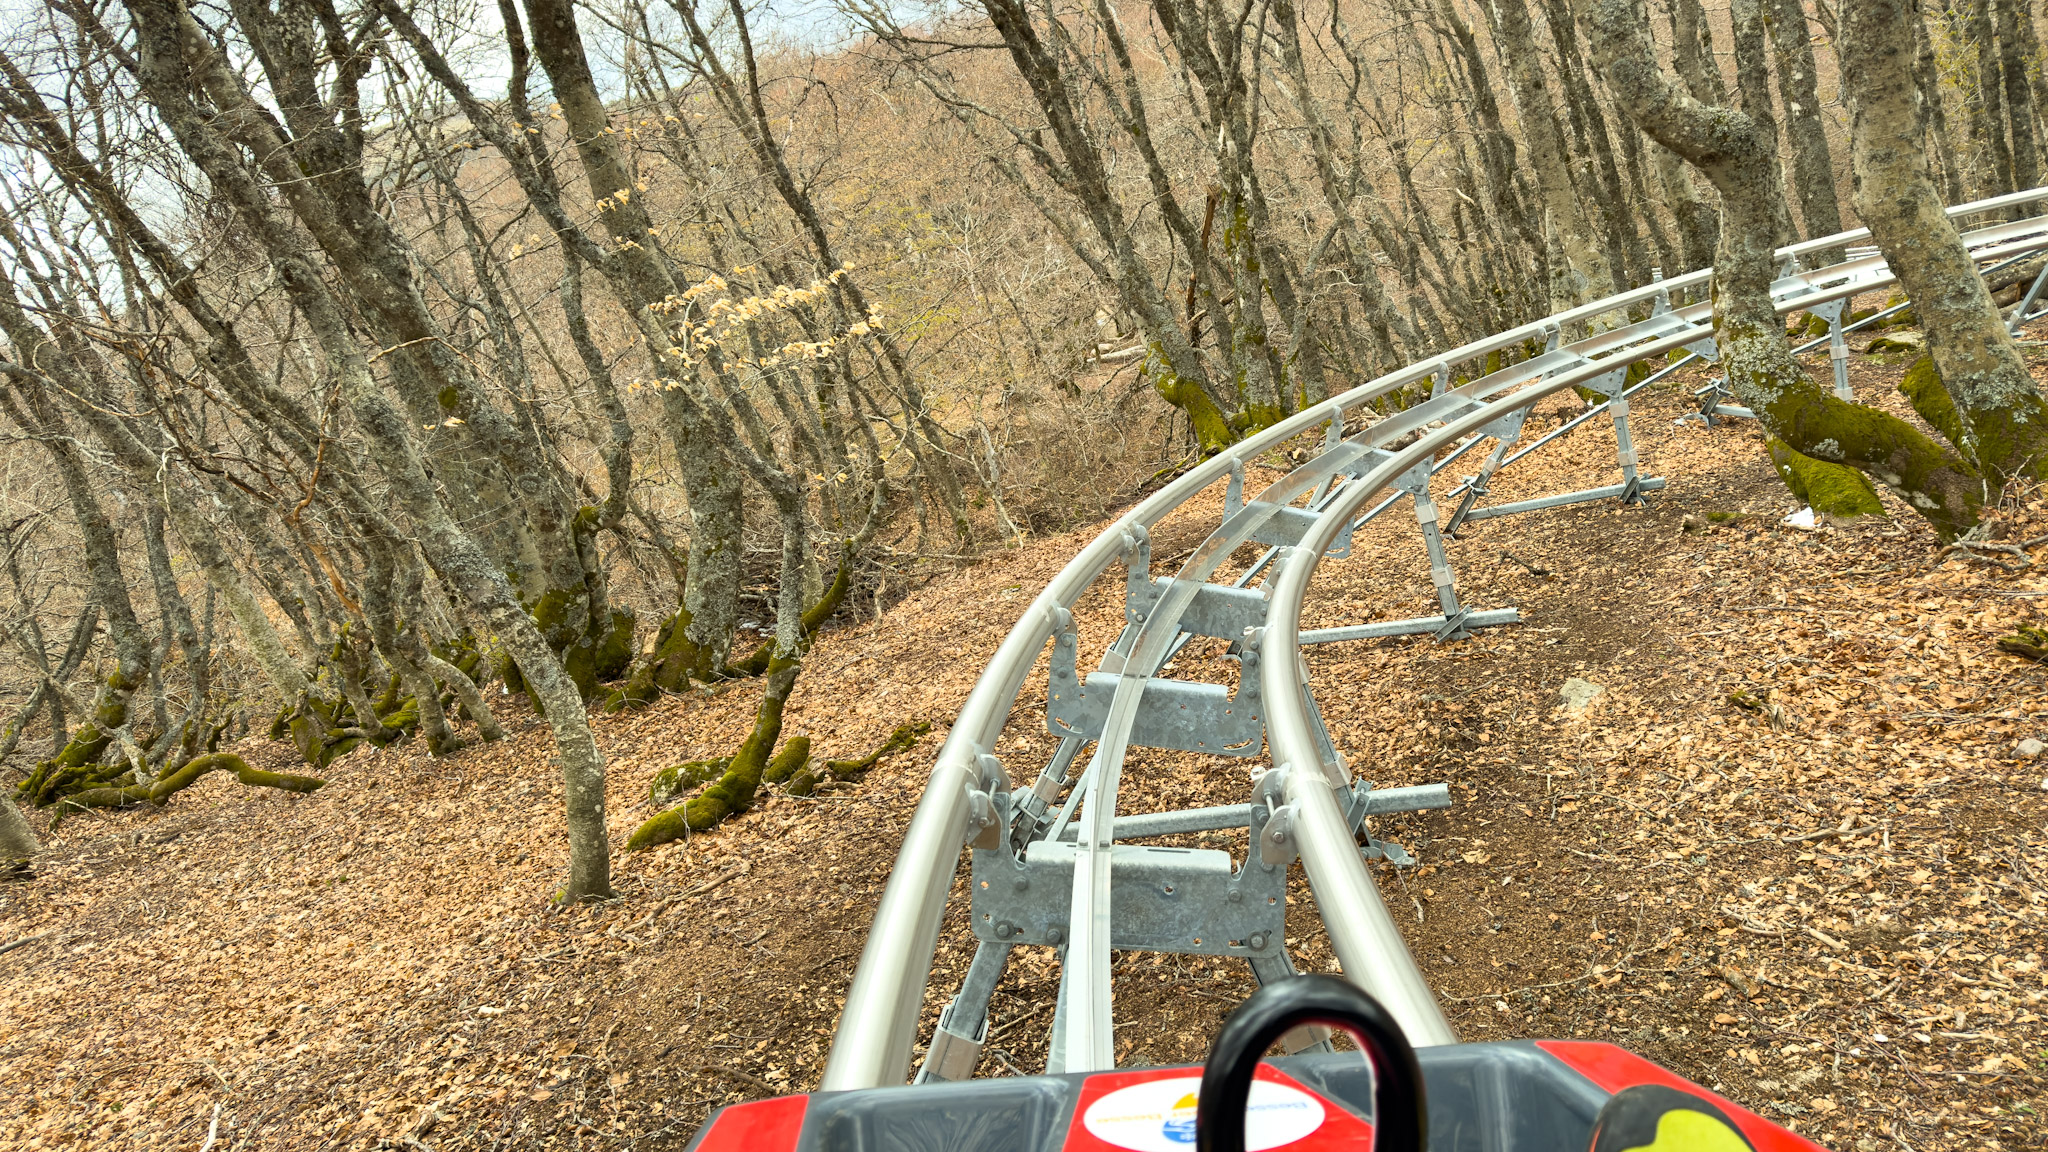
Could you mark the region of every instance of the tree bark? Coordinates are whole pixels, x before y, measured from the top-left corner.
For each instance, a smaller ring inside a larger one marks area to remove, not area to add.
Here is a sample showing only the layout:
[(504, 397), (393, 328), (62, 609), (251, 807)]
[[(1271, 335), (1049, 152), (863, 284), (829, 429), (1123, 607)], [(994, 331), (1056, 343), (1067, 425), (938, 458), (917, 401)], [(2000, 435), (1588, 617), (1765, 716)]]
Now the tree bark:
[[(2011, 154), (2014, 188), (2020, 190), (2035, 187), (2041, 179), (2031, 87), (2028, 80), (2027, 38), (2022, 34), (2022, 21), (2031, 26), (2032, 14), (2021, 0), (1995, 0), (2000, 70), (2003, 86), (2003, 104), (2011, 137)], [(2033, 214), (2038, 206), (2030, 205), (2016, 209), (2015, 220)]]
[(1981, 196), (1990, 197), (2013, 192), (2012, 152), (2007, 144), (2003, 81), (1990, 0), (1963, 0), (1963, 36), (1974, 57), (1970, 88), (1965, 93), (1972, 136), (1976, 145), (1976, 172)]
[(1772, 188), (1768, 197), (1776, 219), (1773, 228), (1773, 248), (1787, 243), (1793, 238), (1789, 209), (1786, 202), (1782, 167), (1777, 163), (1780, 152), (1780, 131), (1771, 95), (1767, 61), (1769, 54), (1765, 15), (1766, 0), (1731, 0), (1730, 10), (1732, 47), (1736, 66), (1736, 108), (1751, 121), (1773, 160), (1771, 171)]
[(1728, 90), (1714, 51), (1710, 26), (1700, 0), (1670, 0), (1674, 65), (1694, 99), (1708, 105), (1720, 106), (1729, 104)]
[[(1575, 305), (1613, 294), (1616, 282), (1603, 246), (1595, 240), (1581, 204), (1525, 0), (1486, 0), (1486, 7), (1499, 46), (1507, 61), (1511, 92), (1551, 227), (1555, 229), (1569, 268), (1563, 280)], [(1560, 283), (1557, 271), (1553, 270), (1553, 283)]]
[[(1931, 34), (1924, 19), (1916, 14), (1911, 23), (1915, 46), (1912, 74), (1919, 96), (1918, 119), (1921, 135), (1940, 180), (1943, 195), (1947, 203), (1961, 202), (1967, 198), (1960, 166), (1955, 157), (1948, 128), (1937, 57)], [(1837, 38), (1837, 58), (1840, 59), (1839, 38)]]
[[(1805, 238), (1833, 235), (1843, 230), (1833, 166), (1818, 94), (1816, 63), (1803, 0), (1775, 0), (1772, 32), (1778, 91), (1785, 108), (1785, 131), (1792, 152), (1793, 175)], [(1842, 259), (1839, 249), (1815, 253), (1810, 262), (1822, 266)]]
[(4, 792), (0, 792), (0, 860), (12, 868), (17, 868), (40, 852), (41, 846), (32, 828), (11, 797)]
[(1995, 482), (2017, 475), (2040, 476), (2048, 449), (2048, 406), (2010, 339), (1981, 276), (1947, 215), (1920, 146), (1916, 113), (1917, 94), (1905, 56), (1911, 49), (1912, 0), (1859, 0), (1844, 7), (1839, 36), (1846, 96), (1852, 115), (1851, 157), (1857, 210), (1914, 304), (1943, 387), (1953, 399), (1966, 432), (1962, 447)]
[(1768, 139), (1748, 116), (1731, 108), (1707, 106), (1683, 93), (1660, 69), (1639, 0), (1583, 0), (1581, 15), (1598, 61), (1624, 109), (1646, 132), (1699, 168), (1720, 191), (1725, 215), (1714, 278), (1715, 324), (1723, 368), (1732, 389), (1757, 415), (1767, 431), (1805, 455), (1831, 463), (1852, 465), (1892, 486), (1946, 538), (1972, 527), (1985, 498), (1982, 482), (1969, 462), (1904, 422), (1881, 412), (1843, 402), (1808, 378), (1793, 356), (1768, 292), (1777, 272), (1772, 238), (1784, 210), (1778, 192), (1778, 166)]

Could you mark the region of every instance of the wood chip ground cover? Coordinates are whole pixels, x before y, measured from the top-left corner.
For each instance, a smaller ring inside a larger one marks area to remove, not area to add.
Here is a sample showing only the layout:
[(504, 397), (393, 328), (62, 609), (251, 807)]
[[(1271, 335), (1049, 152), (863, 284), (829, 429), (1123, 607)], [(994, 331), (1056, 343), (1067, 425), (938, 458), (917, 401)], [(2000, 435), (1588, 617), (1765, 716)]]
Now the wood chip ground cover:
[[(1777, 526), (1790, 505), (1751, 427), (1677, 424), (1689, 387), (1640, 396), (1634, 428), (1646, 471), (1671, 480), (1647, 510), (1596, 504), (1471, 525), (1451, 547), (1460, 595), (1471, 608), (1518, 607), (1526, 622), (1445, 646), (1414, 638), (1332, 645), (1308, 653), (1317, 697), (1352, 766), (1383, 786), (1449, 780), (1456, 808), (1375, 822), (1421, 864), (1380, 870), (1381, 887), (1463, 1038), (1590, 1037), (1621, 1043), (1839, 1149), (2038, 1148), (2047, 1107), (2048, 759), (2016, 760), (2016, 741), (2048, 735), (2048, 667), (1996, 651), (1996, 638), (2048, 616), (2048, 548), (2019, 572), (1947, 552), (1910, 516), (1807, 533)], [(813, 654), (786, 723), (825, 756), (861, 755), (906, 719), (933, 719), (933, 733), (856, 786), (805, 799), (777, 796), (711, 834), (619, 861), (621, 900), (562, 912), (547, 906), (566, 851), (543, 726), (437, 761), (412, 746), (348, 757), (319, 794), (289, 797), (209, 778), (164, 809), (77, 817), (51, 836), (37, 880), (0, 886), (0, 943), (41, 937), (0, 957), (0, 1139), (22, 1147), (198, 1148), (218, 1115), (217, 1148), (679, 1148), (717, 1105), (815, 1086), (865, 927), (946, 724), (1020, 610), (1093, 530), (1035, 542), (934, 579), (880, 619), (829, 633)], [(1193, 1062), (1251, 983), (1241, 964), (1183, 957), (1121, 956), (1116, 963), (1120, 1061)], [(662, 766), (727, 750), (750, 716), (759, 686), (742, 683), (596, 722), (610, 761), (614, 841), (647, 816), (647, 783)], [(1308, 627), (1435, 612), (1427, 568), (1405, 503), (1359, 534), (1352, 556), (1325, 564), (1305, 613)], [(1021, 949), (994, 1002), (982, 1076), (1039, 1070), (1058, 970), (1048, 949)], [(1250, 761), (1134, 750), (1124, 788), (1132, 807), (1241, 802)], [(1591, 427), (1500, 474), (1491, 501), (1613, 482), (1613, 432)], [(1000, 754), (1021, 783), (1043, 763), (1043, 657), (1004, 735)], [(968, 964), (962, 887), (941, 940), (923, 1034)], [(1289, 941), (1304, 970), (1336, 968), (1296, 869)], [(1114, 578), (1077, 607), (1084, 649), (1100, 652), (1122, 617)], [(1189, 513), (1154, 532), (1155, 572), (1195, 546), (1203, 526)], [(2005, 510), (2017, 540), (2048, 534), (2048, 509), (2037, 491)], [(1236, 665), (1191, 645), (1173, 674), (1234, 683)], [(1856, 360), (1858, 395), (1890, 397), (1902, 365)], [(1604, 689), (1580, 712), (1562, 707), (1559, 688), (1575, 676)], [(248, 742), (250, 762), (281, 767), (282, 748)], [(1244, 848), (1221, 834), (1169, 842)]]

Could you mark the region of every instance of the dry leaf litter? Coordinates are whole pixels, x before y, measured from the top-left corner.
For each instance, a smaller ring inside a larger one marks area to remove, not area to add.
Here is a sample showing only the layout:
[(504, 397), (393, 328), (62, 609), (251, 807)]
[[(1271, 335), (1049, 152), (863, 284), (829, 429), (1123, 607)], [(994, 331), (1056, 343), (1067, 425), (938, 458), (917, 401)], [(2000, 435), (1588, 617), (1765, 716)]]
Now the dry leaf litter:
[[(1584, 1037), (1618, 1042), (1836, 1149), (2038, 1149), (2047, 1130), (2048, 757), (2019, 758), (2023, 740), (2048, 738), (2048, 666), (1996, 651), (1997, 637), (2048, 617), (2048, 548), (2025, 556), (1945, 551), (1913, 516), (1799, 532), (1753, 427), (1678, 422), (1701, 375), (1637, 398), (1634, 430), (1646, 471), (1671, 480), (1647, 509), (1590, 505), (1470, 525), (1450, 547), (1467, 606), (1520, 608), (1525, 622), (1442, 646), (1417, 637), (1332, 645), (1307, 654), (1320, 707), (1354, 769), (1383, 786), (1450, 781), (1456, 808), (1375, 820), (1375, 834), (1415, 851), (1419, 867), (1378, 869), (1382, 889), (1463, 1038)], [(0, 943), (31, 941), (0, 956), (0, 1140), (31, 1147), (213, 1149), (680, 1148), (716, 1106), (815, 1086), (871, 912), (945, 727), (1016, 615), (1095, 530), (1047, 538), (939, 576), (877, 620), (828, 632), (811, 657), (785, 728), (828, 756), (862, 755), (905, 720), (932, 719), (934, 732), (857, 785), (802, 799), (777, 795), (712, 833), (618, 861), (620, 900), (566, 911), (548, 906), (566, 851), (545, 728), (530, 720), (506, 741), (435, 761), (413, 746), (347, 757), (318, 794), (296, 798), (209, 778), (167, 807), (75, 818), (51, 835), (35, 881), (0, 885)], [(1126, 954), (1115, 963), (1120, 1062), (1192, 1062), (1253, 983), (1240, 963)], [(742, 682), (596, 722), (609, 762), (614, 843), (648, 815), (647, 784), (662, 766), (726, 751), (748, 725), (760, 686)], [(1326, 561), (1305, 611), (1305, 628), (1436, 611), (1412, 514), (1404, 503), (1361, 532), (1348, 559)], [(981, 1076), (1038, 1072), (1058, 974), (1051, 950), (1025, 948), (996, 993)], [(1133, 749), (1123, 791), (1133, 809), (1243, 801), (1250, 761)], [(1494, 502), (1613, 482), (1614, 434), (1602, 420), (1499, 475)], [(998, 749), (1020, 784), (1049, 756), (1042, 656)], [(921, 1026), (925, 1036), (971, 958), (963, 879), (947, 916)], [(1220, 488), (1154, 530), (1154, 572), (1178, 566), (1220, 506)], [(1304, 970), (1336, 969), (1296, 866), (1288, 943)], [(1121, 624), (1121, 581), (1108, 578), (1076, 608), (1085, 652), (1100, 652)], [(1892, 390), (1904, 366), (1857, 358), (1857, 393), (1906, 414)], [(2048, 534), (2048, 507), (2037, 490), (2000, 510), (2015, 540)], [(1220, 644), (1184, 650), (1172, 675), (1236, 683)], [(1241, 833), (1166, 841), (1243, 849)], [(251, 741), (242, 753), (271, 767), (285, 750)], [(1278, 479), (1288, 461), (1276, 453), (1251, 481)]]

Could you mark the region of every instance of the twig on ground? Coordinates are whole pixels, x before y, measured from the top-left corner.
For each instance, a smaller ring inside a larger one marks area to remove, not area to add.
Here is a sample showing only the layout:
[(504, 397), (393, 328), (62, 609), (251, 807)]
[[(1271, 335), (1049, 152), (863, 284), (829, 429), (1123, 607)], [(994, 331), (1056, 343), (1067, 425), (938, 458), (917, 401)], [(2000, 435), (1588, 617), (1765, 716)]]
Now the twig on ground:
[(685, 893), (683, 899), (692, 898), (708, 892), (736, 877), (745, 873), (747, 867), (743, 864), (733, 866), (711, 880)]
[(222, 1104), (218, 1101), (214, 1107), (206, 1138), (199, 1152), (209, 1152), (217, 1137), (219, 1116)]
[(53, 933), (44, 933), (18, 939), (4, 945), (0, 945), (0, 955), (30, 945), (46, 938)]
[(1880, 830), (1881, 825), (1873, 824), (1858, 828), (1832, 828), (1798, 835), (1782, 837), (1781, 842), (1789, 843), (1838, 837), (1855, 837)]
[(786, 1091), (753, 1074), (734, 1067), (721, 1067), (705, 1064), (696, 1066), (699, 1072), (731, 1079), (771, 1095), (783, 1095)]

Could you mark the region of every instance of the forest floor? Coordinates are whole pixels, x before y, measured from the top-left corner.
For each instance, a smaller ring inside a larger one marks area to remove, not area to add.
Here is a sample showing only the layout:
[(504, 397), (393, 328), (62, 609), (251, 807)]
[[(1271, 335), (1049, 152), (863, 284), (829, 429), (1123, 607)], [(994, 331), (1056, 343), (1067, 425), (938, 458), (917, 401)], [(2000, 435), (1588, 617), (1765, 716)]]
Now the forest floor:
[[(1637, 398), (1633, 428), (1646, 472), (1671, 481), (1646, 509), (1593, 504), (1474, 524), (1451, 546), (1460, 595), (1472, 608), (1518, 607), (1525, 621), (1442, 646), (1418, 637), (1329, 645), (1307, 655), (1319, 702), (1352, 767), (1383, 786), (1450, 781), (1452, 810), (1377, 819), (1376, 834), (1413, 850), (1418, 867), (1379, 867), (1382, 889), (1463, 1038), (1584, 1037), (1619, 1042), (1837, 1150), (2038, 1148), (2048, 1101), (2048, 758), (2017, 759), (2017, 741), (2048, 737), (2048, 667), (1996, 651), (1997, 637), (2048, 619), (2048, 550), (2017, 571), (1946, 552), (1913, 516), (1798, 532), (1754, 427), (1681, 422), (1696, 374)], [(824, 756), (862, 755), (906, 719), (932, 720), (932, 734), (855, 786), (808, 799), (778, 795), (696, 840), (615, 859), (620, 900), (562, 911), (549, 905), (566, 852), (545, 727), (530, 719), (506, 741), (435, 760), (413, 746), (347, 757), (312, 796), (243, 789), (217, 773), (164, 808), (75, 817), (50, 836), (34, 881), (0, 885), (0, 944), (35, 939), (0, 956), (0, 1140), (25, 1148), (679, 1148), (717, 1105), (814, 1087), (869, 919), (946, 725), (1018, 613), (1093, 531), (1033, 541), (932, 579), (882, 616), (823, 636), (786, 720)], [(1202, 957), (1123, 956), (1115, 968), (1120, 1062), (1198, 1062), (1225, 1013), (1252, 989), (1242, 965)], [(608, 755), (614, 843), (646, 817), (648, 781), (666, 764), (725, 752), (749, 720), (760, 686), (743, 682), (595, 722)], [(1434, 612), (1427, 567), (1405, 503), (1361, 532), (1350, 557), (1324, 563), (1306, 627)], [(982, 1076), (1039, 1070), (1057, 970), (1048, 949), (1021, 949), (995, 999)], [(1134, 750), (1124, 780), (1131, 807), (1243, 801), (1250, 761)], [(1493, 501), (1613, 482), (1614, 434), (1601, 420), (1497, 478)], [(1042, 659), (999, 749), (1020, 784), (1045, 762)], [(940, 942), (922, 1034), (965, 970), (972, 943), (957, 899)], [(1306, 971), (1336, 967), (1296, 868), (1289, 945)], [(1108, 579), (1076, 607), (1085, 646), (1100, 649), (1121, 620), (1120, 580)], [(1185, 514), (1153, 532), (1155, 572), (1194, 547), (1203, 528)], [(1856, 357), (1857, 393), (1893, 404), (1903, 364)], [(2036, 491), (2004, 509), (2016, 539), (2048, 534), (2048, 508)], [(1231, 682), (1236, 666), (1191, 646), (1175, 674)], [(1602, 689), (1577, 711), (1559, 693), (1575, 676)], [(284, 750), (250, 741), (243, 753), (270, 767)]]

